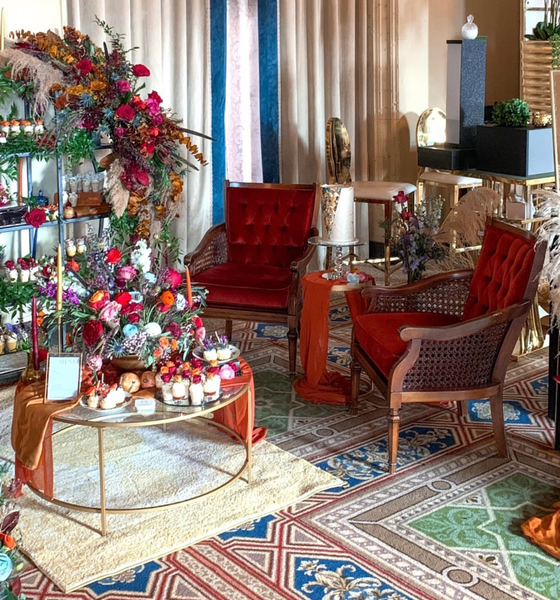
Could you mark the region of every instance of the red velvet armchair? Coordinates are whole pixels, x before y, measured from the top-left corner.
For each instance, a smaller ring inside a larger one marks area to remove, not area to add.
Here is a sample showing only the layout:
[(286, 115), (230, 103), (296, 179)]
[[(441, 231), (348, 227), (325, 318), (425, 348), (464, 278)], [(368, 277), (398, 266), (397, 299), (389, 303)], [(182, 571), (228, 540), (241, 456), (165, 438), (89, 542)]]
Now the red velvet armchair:
[(288, 328), (290, 376), (296, 376), (297, 332), (302, 305), (301, 281), (316, 247), (308, 245), (308, 238), (317, 235), (318, 194), (316, 185), (297, 184), (233, 183), (226, 181), (224, 189), (225, 203), (225, 222), (209, 230), (195, 251), (185, 257), (184, 262), (193, 280), (208, 290), (206, 316), (210, 318), (222, 318), (226, 320), (226, 334), (231, 338), (232, 319), (239, 320), (286, 324)]
[(365, 370), (373, 382), (386, 396), (389, 404), (388, 425), (388, 464), (390, 474), (396, 471), (401, 406), (406, 403), (460, 401), (489, 398), (496, 445), (500, 456), (508, 456), (502, 408), (504, 378), (509, 360), (535, 295), (546, 249), (545, 243), (539, 242), (531, 233), (496, 220), (488, 220), (480, 256), (474, 272), (470, 270), (442, 273), (410, 285), (393, 288), (367, 288), (361, 292), (370, 302), (367, 312), (356, 318), (352, 338), (352, 408), (357, 407), (361, 368)]

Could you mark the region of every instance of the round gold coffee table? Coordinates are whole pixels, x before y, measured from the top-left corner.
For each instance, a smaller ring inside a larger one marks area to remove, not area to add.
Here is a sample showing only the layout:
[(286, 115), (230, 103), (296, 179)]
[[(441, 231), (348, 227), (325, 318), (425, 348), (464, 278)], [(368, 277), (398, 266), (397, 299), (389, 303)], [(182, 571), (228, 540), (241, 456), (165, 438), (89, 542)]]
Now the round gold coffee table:
[[(199, 498), (211, 495), (232, 484), (246, 471), (246, 483), (251, 484), (252, 454), (252, 429), (254, 419), (250, 385), (233, 385), (223, 388), (221, 397), (215, 402), (201, 406), (177, 406), (165, 404), (156, 400), (156, 411), (149, 413), (136, 412), (133, 402), (120, 412), (109, 414), (105, 414), (80, 406), (54, 417), (54, 421), (69, 425), (60, 429), (53, 434), (53, 439), (79, 426), (96, 428), (98, 436), (100, 502), (99, 506), (87, 506), (62, 500), (54, 496), (50, 498), (29, 484), (27, 485), (33, 492), (46, 501), (65, 508), (90, 513), (99, 513), (101, 517), (101, 533), (104, 537), (107, 532), (107, 514), (124, 514), (164, 510), (186, 504)], [(162, 426), (162, 434), (165, 435), (167, 425), (175, 422), (200, 419), (226, 432), (245, 447), (245, 459), (241, 467), (225, 482), (201, 494), (173, 502), (164, 504), (129, 508), (106, 506), (104, 444), (104, 430), (111, 428), (133, 428)], [(241, 398), (246, 394), (250, 395), (247, 400), (248, 420), (248, 430), (244, 437), (226, 425), (212, 420), (211, 413), (233, 403)]]

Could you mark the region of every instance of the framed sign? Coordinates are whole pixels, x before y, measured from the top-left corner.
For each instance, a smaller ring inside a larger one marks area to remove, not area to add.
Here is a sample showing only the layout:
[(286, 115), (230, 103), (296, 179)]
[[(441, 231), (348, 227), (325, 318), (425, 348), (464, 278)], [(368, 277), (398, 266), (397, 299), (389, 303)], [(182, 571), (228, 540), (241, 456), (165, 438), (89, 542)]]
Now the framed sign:
[(45, 397), (45, 401), (50, 402), (67, 401), (76, 399), (80, 393), (82, 370), (82, 355), (69, 353), (49, 353), (47, 361)]

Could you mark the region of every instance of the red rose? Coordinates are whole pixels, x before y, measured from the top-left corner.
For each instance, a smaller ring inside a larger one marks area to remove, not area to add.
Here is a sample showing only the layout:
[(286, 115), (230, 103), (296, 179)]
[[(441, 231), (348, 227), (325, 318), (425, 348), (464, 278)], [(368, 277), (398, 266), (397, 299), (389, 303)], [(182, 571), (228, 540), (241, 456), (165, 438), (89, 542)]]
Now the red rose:
[(83, 337), (85, 345), (91, 346), (95, 344), (102, 337), (103, 331), (103, 326), (101, 322), (97, 320), (90, 320), (85, 324), (83, 331)]
[(203, 322), (201, 318), (197, 316), (196, 316), (192, 318), (192, 322), (195, 327), (198, 328), (203, 327)]
[(108, 291), (104, 291), (98, 290), (93, 294), (88, 303), (89, 306), (95, 310), (99, 311), (104, 306), (109, 302), (110, 296)]
[(150, 72), (148, 68), (141, 64), (137, 64), (132, 66), (132, 72), (135, 77), (146, 77), (150, 76)]
[(175, 288), (181, 285), (182, 281), (182, 277), (180, 273), (174, 269), (168, 268), (165, 274), (165, 282), (169, 283), (171, 287)]
[(153, 142), (143, 142), (141, 145), (140, 152), (149, 158), (153, 156), (155, 149), (155, 143)]
[(148, 94), (148, 98), (152, 100), (153, 100), (159, 104), (163, 103), (162, 102), (162, 99), (156, 91), (153, 91)]
[(150, 182), (149, 178), (149, 174), (136, 167), (132, 166), (134, 167), (130, 167), (130, 172), (133, 177), (135, 177), (139, 184), (143, 186), (148, 186)]
[(131, 122), (135, 115), (135, 111), (128, 103), (123, 105), (119, 106), (115, 112), (115, 115), (119, 118)]
[(119, 262), (121, 260), (122, 256), (121, 252), (116, 248), (111, 248), (107, 253), (106, 258), (106, 262), (109, 264), (115, 264)]
[(46, 220), (46, 216), (45, 212), (39, 208), (35, 208), (27, 213), (25, 215), (24, 219), (27, 224), (37, 228), (44, 224)]
[(124, 291), (117, 293), (114, 298), (114, 301), (121, 305), (122, 307), (126, 306), (130, 303), (131, 299), (131, 294), (125, 291)]
[(83, 59), (77, 63), (76, 66), (83, 76), (87, 74), (92, 71), (93, 66), (93, 62), (88, 59)]
[(159, 312), (162, 313), (166, 313), (170, 310), (171, 306), (164, 303), (163, 302), (159, 302), (156, 306)]
[(131, 323), (135, 323), (139, 322), (140, 318), (140, 315), (137, 313), (133, 313), (129, 315), (128, 316), (128, 321)]

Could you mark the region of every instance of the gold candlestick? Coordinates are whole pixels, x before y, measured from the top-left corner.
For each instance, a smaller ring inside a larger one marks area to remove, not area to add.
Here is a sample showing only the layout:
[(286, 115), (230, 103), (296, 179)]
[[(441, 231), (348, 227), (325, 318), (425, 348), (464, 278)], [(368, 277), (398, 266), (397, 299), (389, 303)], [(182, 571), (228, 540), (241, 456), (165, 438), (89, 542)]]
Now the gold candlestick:
[[(58, 247), (57, 258), (57, 300), (56, 302), (57, 312), (61, 312), (62, 308), (63, 282), (63, 276), (62, 255), (61, 246), (59, 243)], [(62, 331), (62, 318), (61, 314), (59, 314), (58, 321), (58, 351), (61, 352), (63, 351), (63, 347), (62, 342), (63, 338)]]

